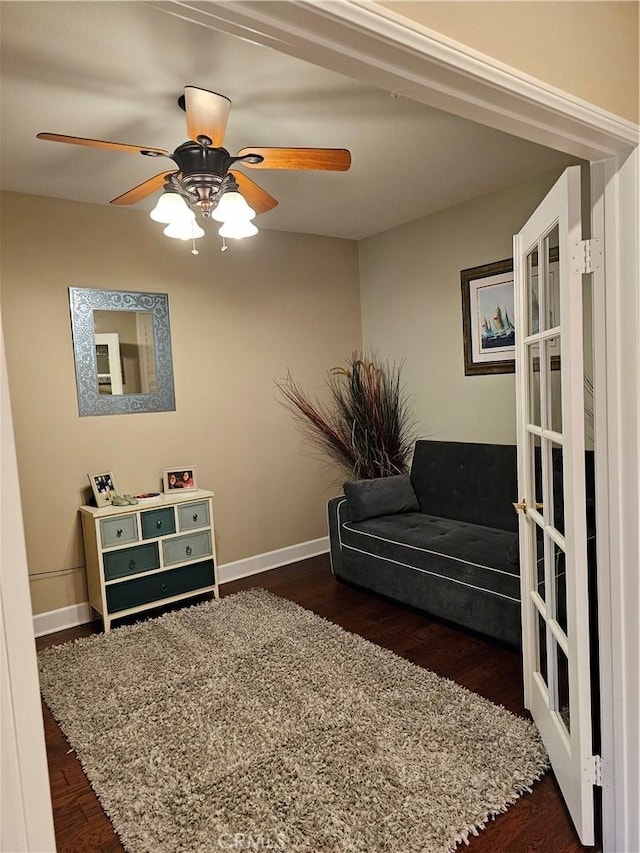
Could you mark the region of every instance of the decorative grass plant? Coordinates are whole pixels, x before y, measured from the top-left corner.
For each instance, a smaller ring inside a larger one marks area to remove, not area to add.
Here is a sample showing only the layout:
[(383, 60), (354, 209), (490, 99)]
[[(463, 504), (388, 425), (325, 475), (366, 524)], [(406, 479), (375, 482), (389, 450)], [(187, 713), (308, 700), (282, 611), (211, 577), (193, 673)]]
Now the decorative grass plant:
[(409, 398), (400, 382), (401, 367), (379, 359), (375, 356), (354, 352), (345, 367), (334, 367), (327, 374), (327, 403), (306, 393), (290, 374), (276, 385), (282, 400), (289, 409), (305, 440), (343, 469), (351, 479), (369, 479), (395, 475), (407, 472), (410, 454), (414, 441), (413, 426), (409, 411)]

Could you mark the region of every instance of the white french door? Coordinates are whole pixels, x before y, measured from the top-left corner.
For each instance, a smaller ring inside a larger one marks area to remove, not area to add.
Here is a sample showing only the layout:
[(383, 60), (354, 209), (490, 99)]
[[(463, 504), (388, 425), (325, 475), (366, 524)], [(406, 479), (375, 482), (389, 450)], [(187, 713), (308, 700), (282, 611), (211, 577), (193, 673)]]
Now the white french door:
[(567, 169), (514, 240), (515, 302), (518, 331), (516, 371), (519, 514), (525, 700), (550, 755), (551, 764), (583, 845), (594, 844), (594, 805), (593, 790), (600, 761), (592, 753), (592, 740), (585, 474), (582, 289), (585, 251), (581, 230), (580, 166)]

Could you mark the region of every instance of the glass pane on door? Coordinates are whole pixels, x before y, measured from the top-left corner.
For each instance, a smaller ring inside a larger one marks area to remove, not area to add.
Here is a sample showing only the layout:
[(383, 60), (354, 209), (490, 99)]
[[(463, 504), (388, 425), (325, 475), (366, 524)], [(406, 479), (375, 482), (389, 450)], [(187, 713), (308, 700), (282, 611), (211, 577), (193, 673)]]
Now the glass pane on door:
[(545, 328), (550, 329), (560, 326), (560, 299), (559, 276), (559, 227), (557, 223), (544, 239), (544, 249), (546, 262), (545, 279), (546, 286), (545, 291)]
[(536, 669), (542, 677), (546, 685), (548, 685), (547, 652), (547, 628), (545, 620), (536, 608), (538, 627), (538, 657)]
[(540, 343), (533, 343), (528, 347), (529, 359), (529, 377), (530, 399), (529, 422), (537, 426), (541, 426), (541, 399), (540, 376)]
[(550, 503), (550, 508), (553, 512), (549, 516), (550, 522), (560, 534), (564, 535), (565, 530), (564, 517), (564, 475), (563, 446), (554, 442), (549, 442), (551, 451), (551, 460), (552, 472), (551, 483), (553, 494)]
[(535, 548), (536, 562), (537, 591), (543, 601), (546, 601), (545, 586), (545, 571), (544, 548), (544, 534), (542, 529), (536, 524)]
[(568, 660), (564, 652), (557, 642), (553, 641), (556, 648), (557, 674), (557, 694), (556, 709), (568, 734), (571, 730), (570, 719), (569, 674)]
[(551, 541), (553, 562), (555, 617), (565, 634), (567, 633), (567, 609), (566, 586), (566, 571), (565, 556), (564, 552), (557, 543)]
[(546, 424), (548, 428), (562, 434), (562, 391), (561, 368), (561, 340), (558, 336), (546, 339), (544, 343), (547, 366), (547, 377), (549, 385), (548, 405), (549, 409)]
[(531, 478), (534, 489), (534, 499), (536, 503), (540, 504), (543, 500), (542, 467), (541, 452), (541, 440), (539, 435), (535, 434), (530, 434), (531, 456), (530, 460), (533, 468), (533, 474)]
[(529, 335), (538, 333), (540, 329), (540, 300), (539, 287), (538, 264), (538, 251), (537, 247), (528, 253), (526, 260), (527, 292), (527, 334)]

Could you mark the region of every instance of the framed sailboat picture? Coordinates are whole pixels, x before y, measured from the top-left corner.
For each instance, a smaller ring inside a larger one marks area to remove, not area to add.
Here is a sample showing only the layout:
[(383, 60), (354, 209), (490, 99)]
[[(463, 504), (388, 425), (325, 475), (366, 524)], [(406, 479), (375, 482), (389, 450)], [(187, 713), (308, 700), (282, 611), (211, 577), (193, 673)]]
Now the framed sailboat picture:
[(515, 372), (515, 340), (516, 332), (514, 316), (514, 279), (512, 258), (461, 271), (464, 355), (465, 375), (508, 373)]

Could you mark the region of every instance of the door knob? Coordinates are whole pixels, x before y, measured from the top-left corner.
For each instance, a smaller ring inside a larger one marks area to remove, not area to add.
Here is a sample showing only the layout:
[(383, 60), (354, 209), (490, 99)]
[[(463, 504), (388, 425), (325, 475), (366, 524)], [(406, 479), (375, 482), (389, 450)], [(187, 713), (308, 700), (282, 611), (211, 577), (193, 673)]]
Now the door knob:
[[(525, 511), (529, 508), (526, 499), (522, 498), (519, 502), (513, 502), (513, 506), (516, 512), (519, 511)], [(534, 506), (536, 510), (543, 509), (543, 503), (535, 502)]]

